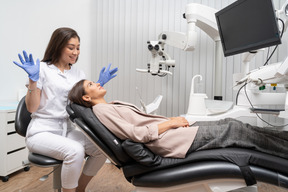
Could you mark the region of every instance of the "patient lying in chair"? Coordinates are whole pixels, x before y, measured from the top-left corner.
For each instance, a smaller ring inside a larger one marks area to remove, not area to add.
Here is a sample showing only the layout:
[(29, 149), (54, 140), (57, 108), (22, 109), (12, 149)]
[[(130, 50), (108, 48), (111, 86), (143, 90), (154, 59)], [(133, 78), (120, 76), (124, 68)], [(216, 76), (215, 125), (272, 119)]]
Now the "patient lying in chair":
[(174, 117), (168, 118), (163, 116), (159, 116), (146, 114), (132, 104), (119, 101), (115, 101), (107, 103), (104, 98), (106, 91), (100, 84), (87, 80), (81, 80), (72, 88), (68, 96), (69, 100), (74, 103), (88, 107), (92, 107), (93, 111), (100, 121), (116, 136), (123, 140), (130, 139), (136, 142), (144, 143), (152, 152), (163, 157), (184, 158), (188, 154), (194, 151), (219, 148), (230, 147), (248, 148), (288, 159), (288, 132), (280, 132), (266, 128), (262, 128), (243, 123), (237, 120), (229, 118), (217, 121), (188, 122), (184, 117)]

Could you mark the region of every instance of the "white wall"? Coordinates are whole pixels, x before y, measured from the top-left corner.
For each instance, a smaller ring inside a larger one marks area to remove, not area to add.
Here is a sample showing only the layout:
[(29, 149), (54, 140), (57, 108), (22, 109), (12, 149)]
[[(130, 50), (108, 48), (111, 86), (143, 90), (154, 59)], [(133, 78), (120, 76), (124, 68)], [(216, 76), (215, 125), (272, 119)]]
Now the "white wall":
[[(23, 70), (14, 65), (12, 61), (18, 59), (16, 55), (24, 49), (33, 53), (35, 57), (42, 58), (46, 47), (52, 33), (58, 27), (66, 26), (74, 28), (79, 34), (81, 38), (81, 53), (80, 58), (76, 65), (84, 70), (88, 78), (97, 81), (100, 70), (109, 63), (114, 67), (119, 67), (118, 76), (104, 87), (108, 90), (107, 101), (117, 99), (131, 102), (139, 106), (139, 97), (136, 91), (136, 85), (140, 90), (142, 98), (148, 104), (160, 93), (164, 96), (160, 109), (158, 113), (163, 115), (172, 116), (186, 113), (188, 102), (192, 77), (197, 74), (203, 75), (203, 80), (196, 85), (196, 92), (205, 92), (211, 99), (213, 95), (213, 82), (214, 42), (202, 31), (198, 29), (198, 38), (196, 50), (192, 52), (186, 52), (166, 45), (166, 50), (177, 62), (173, 75), (162, 78), (136, 72), (136, 68), (145, 68), (151, 57), (147, 47), (147, 40), (157, 40), (159, 34), (163, 31), (177, 31), (186, 32), (186, 20), (182, 18), (187, 3), (200, 3), (219, 10), (236, 0), (120, 0), (48, 0), (13, 0), (9, 1), (0, 0), (0, 21), (1, 25), (0, 32), (0, 83), (1, 89), (0, 100), (15, 100), (17, 96), (17, 90), (24, 87), (27, 76)], [(241, 55), (223, 58), (223, 96), (225, 100), (234, 101), (235, 95), (232, 89), (232, 74), (241, 72)], [(272, 58), (272, 62), (283, 60), (287, 55), (287, 32), (283, 38), (283, 43)], [(251, 68), (261, 66), (266, 57), (266, 51), (251, 61)], [(279, 9), (286, 0), (273, 0), (276, 9)]]
[(92, 43), (91, 38), (92, 33), (91, 26), (92, 19), (91, 16), (92, 9), (91, 4), (91, 0), (48, 0), (50, 1), (42, 0), (0, 0), (0, 21), (1, 25), (0, 32), (0, 85), (1, 89), (0, 100), (17, 100), (17, 89), (26, 89), (24, 85), (27, 79), (27, 76), (24, 70), (14, 65), (12, 61), (16, 60), (18, 61), (17, 53), (22, 53), (22, 50), (32, 53), (35, 59), (37, 58), (42, 59), (49, 40), (54, 30), (59, 27), (71, 27), (77, 31), (81, 39), (81, 52), (80, 57), (76, 65), (80, 68), (84, 70), (89, 79), (91, 76), (91, 56), (90, 48)]
[[(96, 35), (95, 40), (95, 55), (91, 55), (97, 64), (93, 66), (106, 65), (111, 62), (115, 66), (119, 67), (118, 77), (105, 86), (108, 91), (106, 99), (111, 100), (118, 99), (134, 103), (140, 106), (139, 97), (135, 89), (136, 85), (140, 90), (143, 99), (148, 105), (159, 93), (164, 96), (160, 109), (158, 113), (169, 116), (173, 116), (186, 113), (187, 109), (192, 77), (197, 74), (203, 75), (203, 81), (199, 82), (196, 87), (196, 92), (205, 92), (211, 100), (213, 98), (214, 60), (214, 41), (202, 31), (198, 29), (198, 38), (195, 52), (185, 52), (167, 45), (165, 49), (172, 58), (176, 60), (176, 66), (173, 72), (173, 76), (160, 77), (142, 73), (136, 72), (136, 68), (145, 68), (151, 57), (150, 53), (147, 48), (147, 40), (158, 40), (158, 35), (163, 31), (171, 31), (186, 32), (187, 22), (182, 16), (185, 11), (185, 6), (190, 3), (200, 3), (219, 10), (235, 1), (236, 0), (125, 0), (95, 0), (93, 7), (96, 7), (95, 18), (95, 25), (93, 29)], [(222, 94), (224, 100), (234, 101), (235, 97), (235, 93), (232, 89), (232, 74), (241, 72), (241, 55), (223, 58), (223, 87)], [(271, 60), (273, 62), (283, 60), (287, 54), (287, 35), (284, 35), (283, 42)], [(251, 61), (251, 68), (261, 66), (266, 58), (266, 50)], [(276, 9), (279, 9), (286, 0), (273, 0)], [(100, 68), (92, 70), (92, 77), (97, 80)]]

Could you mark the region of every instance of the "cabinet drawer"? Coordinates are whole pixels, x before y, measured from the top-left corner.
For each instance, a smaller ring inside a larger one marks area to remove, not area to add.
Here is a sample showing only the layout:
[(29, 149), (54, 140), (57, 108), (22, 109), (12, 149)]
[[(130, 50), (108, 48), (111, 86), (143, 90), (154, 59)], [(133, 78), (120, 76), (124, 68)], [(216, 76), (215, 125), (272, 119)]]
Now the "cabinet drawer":
[(14, 122), (12, 123), (8, 123), (6, 127), (6, 132), (9, 133), (17, 131), (15, 129), (15, 123)]
[(26, 146), (25, 142), (25, 138), (21, 136), (16, 133), (11, 134), (7, 135), (7, 152), (13, 151)]
[(16, 112), (8, 112), (6, 115), (6, 131), (7, 133), (14, 132), (15, 132), (15, 118)]
[(9, 174), (18, 170), (24, 167), (23, 164), (23, 162), (28, 162), (28, 149), (26, 148), (21, 150), (20, 150), (16, 152), (12, 153), (8, 155), (7, 156), (7, 161), (6, 166), (8, 174)]
[(7, 122), (12, 121), (13, 121), (14, 123), (15, 119), (16, 112), (8, 112), (7, 115)]

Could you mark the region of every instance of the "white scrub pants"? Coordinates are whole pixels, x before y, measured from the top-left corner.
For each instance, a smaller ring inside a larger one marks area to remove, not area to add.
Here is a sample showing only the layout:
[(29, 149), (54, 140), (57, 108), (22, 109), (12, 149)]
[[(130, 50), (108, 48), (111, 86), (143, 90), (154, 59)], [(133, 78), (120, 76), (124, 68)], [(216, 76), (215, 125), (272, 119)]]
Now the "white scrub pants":
[[(85, 156), (88, 155), (89, 157), (86, 161), (83, 170), (83, 174), (89, 176), (93, 176), (97, 174), (98, 170), (102, 167), (106, 160), (106, 157), (102, 153), (81, 131), (74, 129), (68, 129), (67, 133), (65, 133), (66, 137), (62, 136), (63, 132), (63, 125), (57, 121), (54, 122), (48, 121), (44, 126), (46, 128), (49, 123), (49, 127), (53, 125), (53, 129), (58, 128), (57, 131), (50, 131), (40, 132), (35, 134), (31, 136), (26, 137), (26, 143), (27, 147), (30, 151), (57, 159), (63, 160), (61, 174), (62, 186), (63, 188), (72, 189), (77, 187), (79, 178), (81, 174), (81, 170)], [(36, 125), (38, 130), (42, 130), (38, 123), (32, 123), (36, 119), (32, 119), (31, 128)]]

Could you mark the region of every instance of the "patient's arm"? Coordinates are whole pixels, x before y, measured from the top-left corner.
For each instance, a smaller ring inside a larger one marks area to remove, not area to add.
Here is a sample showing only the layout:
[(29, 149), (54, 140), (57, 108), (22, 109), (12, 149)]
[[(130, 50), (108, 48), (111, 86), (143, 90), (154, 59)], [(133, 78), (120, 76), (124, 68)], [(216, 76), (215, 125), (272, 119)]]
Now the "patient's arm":
[(127, 121), (126, 116), (120, 115), (122, 113), (114, 109), (116, 108), (112, 105), (107, 104), (105, 105), (98, 104), (93, 107), (93, 111), (100, 121), (102, 123), (114, 134), (119, 138), (123, 140), (130, 139), (134, 141), (135, 142), (145, 143), (158, 139), (158, 129), (157, 124), (150, 125), (148, 126), (144, 124), (140, 125), (139, 124), (137, 125), (131, 122)]
[(180, 127), (188, 127), (189, 125), (188, 121), (183, 117), (171, 117), (170, 120), (167, 121), (162, 123), (158, 124), (158, 134), (160, 134), (170, 129), (172, 129)]
[[(93, 107), (93, 111), (100, 121), (114, 134), (120, 139), (124, 140), (129, 138), (135, 142), (146, 143), (157, 139), (160, 134), (170, 129), (179, 127), (188, 126), (188, 123), (186, 119), (182, 117), (174, 117), (169, 119), (163, 117), (163, 123), (153, 123), (148, 125), (144, 123), (140, 122), (136, 125), (135, 122), (130, 122), (130, 121), (127, 115), (120, 115), (121, 111), (114, 109), (114, 105), (102, 104), (98, 104)], [(134, 113), (132, 109), (130, 114)]]

